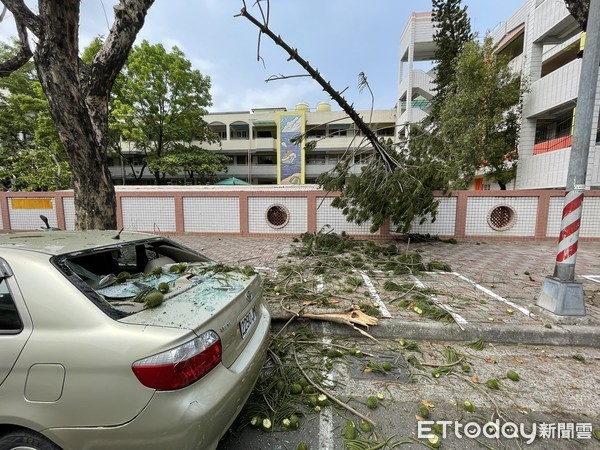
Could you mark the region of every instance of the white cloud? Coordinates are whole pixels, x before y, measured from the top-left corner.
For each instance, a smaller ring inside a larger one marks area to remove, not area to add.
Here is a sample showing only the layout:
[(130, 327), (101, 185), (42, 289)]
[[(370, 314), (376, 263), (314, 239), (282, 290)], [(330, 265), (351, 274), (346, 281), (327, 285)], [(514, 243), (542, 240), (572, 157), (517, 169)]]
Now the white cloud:
[(284, 80), (265, 83), (264, 88), (260, 88), (248, 86), (240, 86), (233, 89), (226, 89), (220, 84), (214, 81), (211, 90), (214, 106), (209, 110), (216, 112), (237, 111), (263, 107), (283, 107), (292, 108), (298, 103), (304, 101), (314, 108), (319, 101), (326, 100), (326, 95), (314, 81), (308, 79), (292, 82)]
[(193, 68), (199, 70), (203, 75), (207, 75), (210, 72), (216, 70), (217, 64), (207, 59), (199, 58), (189, 58)]

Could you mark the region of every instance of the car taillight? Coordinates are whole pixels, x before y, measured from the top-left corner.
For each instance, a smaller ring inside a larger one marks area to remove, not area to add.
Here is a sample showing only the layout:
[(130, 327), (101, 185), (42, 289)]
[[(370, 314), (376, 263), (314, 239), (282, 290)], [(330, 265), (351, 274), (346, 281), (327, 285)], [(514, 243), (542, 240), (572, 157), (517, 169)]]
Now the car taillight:
[(185, 387), (199, 380), (221, 362), (222, 354), (221, 342), (219, 336), (213, 331), (208, 331), (197, 338), (173, 349), (136, 361), (132, 366), (132, 370), (140, 382), (145, 386), (158, 390), (173, 390)]

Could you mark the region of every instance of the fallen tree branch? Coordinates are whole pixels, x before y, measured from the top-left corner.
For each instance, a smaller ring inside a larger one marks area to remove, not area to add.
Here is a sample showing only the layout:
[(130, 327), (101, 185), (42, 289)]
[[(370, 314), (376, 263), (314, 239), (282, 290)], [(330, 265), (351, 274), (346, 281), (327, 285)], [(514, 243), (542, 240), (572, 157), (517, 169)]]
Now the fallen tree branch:
[(328, 397), (332, 401), (368, 423), (375, 429), (376, 425), (371, 419), (359, 412), (324, 389), (313, 381), (312, 380), (300, 364), (298, 360), (296, 352), (294, 347), (293, 351), (294, 359), (299, 369), (308, 382), (317, 390)]
[(378, 340), (365, 331), (357, 327), (355, 324), (361, 325), (367, 327), (373, 325), (377, 325), (379, 321), (377, 318), (368, 315), (364, 313), (357, 308), (352, 308), (351, 310), (344, 313), (308, 313), (300, 314), (298, 317), (333, 322), (349, 326), (365, 336), (377, 342)]
[(353, 324), (361, 325), (367, 327), (377, 325), (380, 320), (376, 318), (364, 313), (359, 308), (353, 308), (348, 311), (341, 313), (306, 313), (300, 314), (300, 317), (334, 322), (348, 325)]
[(379, 155), (386, 166), (387, 171), (391, 173), (400, 165), (385, 149), (378, 139), (374, 132), (350, 104), (346, 101), (344, 97), (332, 87), (330, 82), (326, 81), (317, 70), (312, 67), (306, 60), (299, 55), (297, 50), (291, 47), (278, 35), (272, 32), (268, 26), (268, 22), (263, 23), (249, 13), (244, 5), (237, 17), (242, 16), (258, 27), (261, 33), (266, 35), (272, 39), (274, 43), (283, 48), (289, 55), (288, 61), (293, 59), (317, 82), (346, 113), (354, 122), (363, 134), (370, 142), (374, 149)]

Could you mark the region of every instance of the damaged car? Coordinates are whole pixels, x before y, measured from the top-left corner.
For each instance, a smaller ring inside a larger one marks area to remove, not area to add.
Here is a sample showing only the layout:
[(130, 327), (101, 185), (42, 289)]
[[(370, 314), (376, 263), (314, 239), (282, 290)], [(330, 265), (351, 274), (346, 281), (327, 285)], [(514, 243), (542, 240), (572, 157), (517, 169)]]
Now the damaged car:
[(107, 231), (0, 234), (0, 449), (173, 449), (213, 449), (241, 410), (253, 388), (265, 360), (271, 316), (262, 297), (262, 278), (251, 268), (228, 267), (164, 237), (140, 233)]

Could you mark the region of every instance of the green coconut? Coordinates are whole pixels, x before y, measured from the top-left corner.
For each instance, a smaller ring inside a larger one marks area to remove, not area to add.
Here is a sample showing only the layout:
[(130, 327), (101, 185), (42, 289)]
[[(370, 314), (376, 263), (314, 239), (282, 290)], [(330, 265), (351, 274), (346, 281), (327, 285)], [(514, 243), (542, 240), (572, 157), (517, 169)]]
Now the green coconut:
[(468, 401), (464, 401), (463, 405), (465, 410), (469, 412), (473, 412), (475, 411), (475, 407), (472, 402)]
[(315, 394), (316, 393), (316, 389), (311, 385), (308, 385), (303, 388), (303, 393), (309, 395)]
[(296, 382), (303, 388), (307, 387), (309, 384), (308, 380), (306, 378), (302, 377)]
[(255, 416), (251, 419), (250, 423), (253, 428), (259, 428), (262, 424), (262, 418), (259, 416)]
[(354, 422), (350, 420), (349, 419), (344, 427), (343, 432), (343, 434), (345, 439), (356, 439), (357, 435), (357, 433), (356, 426)]
[(493, 378), (486, 380), (486, 385), (491, 389), (499, 390), (499, 384), (497, 379)]
[(327, 395), (321, 394), (317, 396), (317, 402), (319, 406), (327, 406), (329, 403)]
[(515, 382), (520, 380), (518, 373), (512, 370), (508, 370), (506, 375), (510, 380), (515, 381)]
[(121, 283), (127, 280), (127, 279), (131, 278), (131, 274), (129, 272), (125, 271), (121, 272), (117, 275), (117, 282), (120, 283)]
[(367, 398), (367, 407), (370, 409), (375, 409), (378, 407), (379, 401), (376, 396), (371, 396)]
[(327, 352), (327, 356), (331, 358), (335, 358), (343, 356), (343, 352), (341, 350), (334, 348), (330, 348)]
[(162, 292), (156, 291), (152, 291), (154, 292), (151, 292), (145, 296), (144, 301), (147, 307), (152, 308), (156, 307), (162, 304), (164, 300), (164, 295)]
[(297, 415), (293, 414), (292, 414), (289, 419), (290, 421), (290, 428), (295, 429), (297, 429), (299, 425), (299, 418)]
[(361, 431), (367, 433), (372, 431), (372, 427), (371, 426), (368, 422), (364, 421), (361, 421), (360, 427)]
[(266, 418), (262, 420), (262, 429), (265, 431), (271, 431), (272, 429), (272, 423), (270, 419)]

